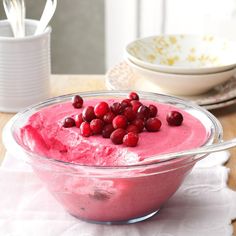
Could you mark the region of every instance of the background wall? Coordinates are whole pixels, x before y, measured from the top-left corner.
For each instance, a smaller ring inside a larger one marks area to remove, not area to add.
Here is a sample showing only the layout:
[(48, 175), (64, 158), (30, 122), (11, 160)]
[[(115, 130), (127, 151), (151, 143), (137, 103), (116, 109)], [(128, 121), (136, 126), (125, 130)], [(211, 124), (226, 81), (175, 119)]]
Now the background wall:
[[(60, 74), (61, 73), (74, 74), (78, 73), (83, 74), (95, 74), (104, 73), (104, 66), (105, 62), (104, 55), (104, 8), (104, 0), (58, 0), (56, 12), (53, 19), (50, 23), (53, 29), (52, 34), (51, 47), (52, 45), (52, 73)], [(26, 4), (26, 12), (27, 18), (40, 19), (46, 0), (25, 0)], [(2, 3), (0, 3), (0, 14), (1, 18), (6, 18), (4, 12)]]
[[(73, 74), (77, 73), (84, 74), (97, 74), (104, 73), (115, 64), (124, 59), (124, 49), (127, 43), (137, 38), (161, 33), (174, 34), (182, 33), (201, 34), (208, 33), (226, 37), (230, 39), (236, 40), (236, 4), (236, 0), (130, 0), (58, 0), (58, 6), (54, 17), (51, 23), (53, 29), (52, 34), (52, 72)], [(28, 18), (39, 19), (43, 10), (46, 0), (25, 0), (27, 9), (26, 13)], [(6, 19), (2, 4), (0, 2), (0, 17)]]

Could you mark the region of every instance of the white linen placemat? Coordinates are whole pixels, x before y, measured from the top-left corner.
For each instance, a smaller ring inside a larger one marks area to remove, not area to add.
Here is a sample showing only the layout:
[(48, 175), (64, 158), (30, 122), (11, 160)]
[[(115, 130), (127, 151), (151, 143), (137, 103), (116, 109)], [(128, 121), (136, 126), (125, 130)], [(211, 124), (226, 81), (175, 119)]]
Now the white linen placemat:
[(159, 214), (152, 218), (144, 222), (130, 225), (116, 225), (110, 226), (87, 223), (77, 219), (68, 214), (54, 199), (47, 191), (42, 184), (27, 165), (18, 159), (7, 154), (0, 169), (0, 235), (7, 236), (88, 236), (139, 236), (143, 235), (148, 236), (228, 236), (232, 235), (233, 229), (231, 223), (232, 219), (236, 218), (236, 193), (227, 187), (228, 169), (222, 165), (229, 157), (229, 152), (219, 152), (211, 155), (198, 163), (180, 188), (172, 198), (164, 205)]

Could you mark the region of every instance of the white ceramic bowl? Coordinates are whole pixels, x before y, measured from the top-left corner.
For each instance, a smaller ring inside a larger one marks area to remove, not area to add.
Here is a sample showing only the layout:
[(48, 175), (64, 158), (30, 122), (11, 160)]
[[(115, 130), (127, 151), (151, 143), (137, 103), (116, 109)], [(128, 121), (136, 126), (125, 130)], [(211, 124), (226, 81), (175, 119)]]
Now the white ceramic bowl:
[(188, 96), (197, 95), (206, 92), (216, 86), (230, 79), (236, 72), (235, 68), (231, 69), (221, 72), (205, 74), (198, 74), (200, 75), (195, 74), (191, 75), (185, 74), (179, 74), (167, 73), (159, 72), (147, 69), (135, 64), (129, 60), (126, 60), (129, 65), (133, 71), (135, 75), (144, 79), (151, 83), (153, 88), (156, 87), (158, 90), (171, 95), (177, 95)]
[(211, 36), (183, 35), (162, 35), (158, 36), (153, 36), (136, 40), (127, 45), (125, 52), (125, 56), (136, 64), (149, 69), (159, 71), (161, 72), (187, 74), (200, 74), (221, 72), (236, 67), (236, 42), (233, 42)]

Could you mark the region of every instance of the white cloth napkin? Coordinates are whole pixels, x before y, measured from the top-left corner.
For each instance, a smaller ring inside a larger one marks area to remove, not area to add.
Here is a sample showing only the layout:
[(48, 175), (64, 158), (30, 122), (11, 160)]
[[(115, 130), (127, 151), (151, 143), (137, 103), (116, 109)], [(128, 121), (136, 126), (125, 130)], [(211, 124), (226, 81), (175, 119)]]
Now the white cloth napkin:
[(7, 236), (79, 236), (139, 236), (143, 235), (148, 236), (225, 236), (232, 235), (233, 229), (230, 221), (236, 217), (236, 193), (227, 187), (228, 169), (222, 165), (229, 157), (229, 152), (219, 152), (211, 155), (198, 163), (177, 192), (165, 205), (155, 217), (144, 222), (130, 225), (117, 225), (111, 226), (86, 223), (73, 217), (66, 212), (62, 208), (47, 191), (28, 166), (18, 159), (7, 154), (0, 170), (0, 235)]

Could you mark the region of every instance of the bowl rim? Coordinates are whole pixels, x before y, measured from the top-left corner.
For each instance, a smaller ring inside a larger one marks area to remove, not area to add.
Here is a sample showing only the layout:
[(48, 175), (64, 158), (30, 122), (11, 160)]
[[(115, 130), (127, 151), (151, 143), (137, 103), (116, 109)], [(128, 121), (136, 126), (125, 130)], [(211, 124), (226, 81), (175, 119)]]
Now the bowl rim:
[[(43, 108), (52, 105), (63, 102), (69, 101), (73, 96), (78, 94), (77, 92), (54, 97), (50, 98), (38, 103), (32, 105), (17, 113), (8, 123), (4, 128), (2, 134), (2, 139), (5, 147), (7, 148), (7, 143), (14, 147), (14, 151), (18, 151), (21, 153), (27, 153), (31, 157), (37, 158), (37, 160), (45, 161), (59, 165), (75, 167), (81, 167), (91, 169), (105, 169), (118, 170), (143, 167), (154, 166), (164, 163), (169, 163), (173, 160), (180, 160), (185, 158), (189, 159), (189, 157), (175, 158), (174, 156), (172, 159), (144, 164), (140, 163), (128, 165), (110, 166), (88, 165), (81, 164), (77, 163), (73, 163), (55, 159), (35, 153), (22, 145), (16, 140), (14, 133), (14, 126), (18, 119), (29, 112), (28, 118), (33, 114)], [(138, 94), (147, 99), (151, 99), (150, 96), (158, 96), (164, 99), (169, 99), (168, 102), (172, 101), (175, 102), (186, 105), (193, 109), (198, 111), (205, 115), (211, 122), (214, 128), (213, 132), (210, 135), (205, 143), (200, 146), (207, 145), (211, 145), (214, 141), (221, 142), (223, 135), (223, 130), (221, 125), (217, 118), (212, 114), (205, 109), (190, 101), (180, 98), (173, 96), (162, 94), (150, 92), (137, 91)], [(98, 90), (100, 91), (79, 92), (80, 96), (84, 98), (94, 96), (92, 97), (107, 96), (114, 96), (115, 94), (119, 94), (119, 96), (126, 96), (131, 90), (108, 91), (102, 90)], [(194, 161), (193, 159), (188, 161), (191, 162), (199, 160), (206, 156), (206, 154), (195, 155)], [(33, 112), (32, 112), (33, 109), (40, 109)]]
[(231, 63), (217, 66), (211, 66), (195, 67), (191, 68), (188, 66), (164, 65), (152, 63), (138, 58), (129, 52), (129, 49), (133, 44), (138, 42), (147, 40), (158, 37), (180, 37), (182, 36), (187, 37), (191, 37), (200, 38), (205, 36), (210, 37), (214, 37), (216, 41), (228, 42), (226, 43), (230, 44), (230, 46), (234, 45), (236, 48), (236, 41), (230, 40), (226, 38), (210, 34), (161, 34), (153, 35), (145, 37), (141, 37), (136, 39), (132, 41), (127, 44), (124, 51), (125, 57), (129, 59), (135, 63), (148, 69), (169, 73), (184, 74), (194, 74), (213, 73), (223, 71), (231, 68), (236, 67), (236, 61)]

